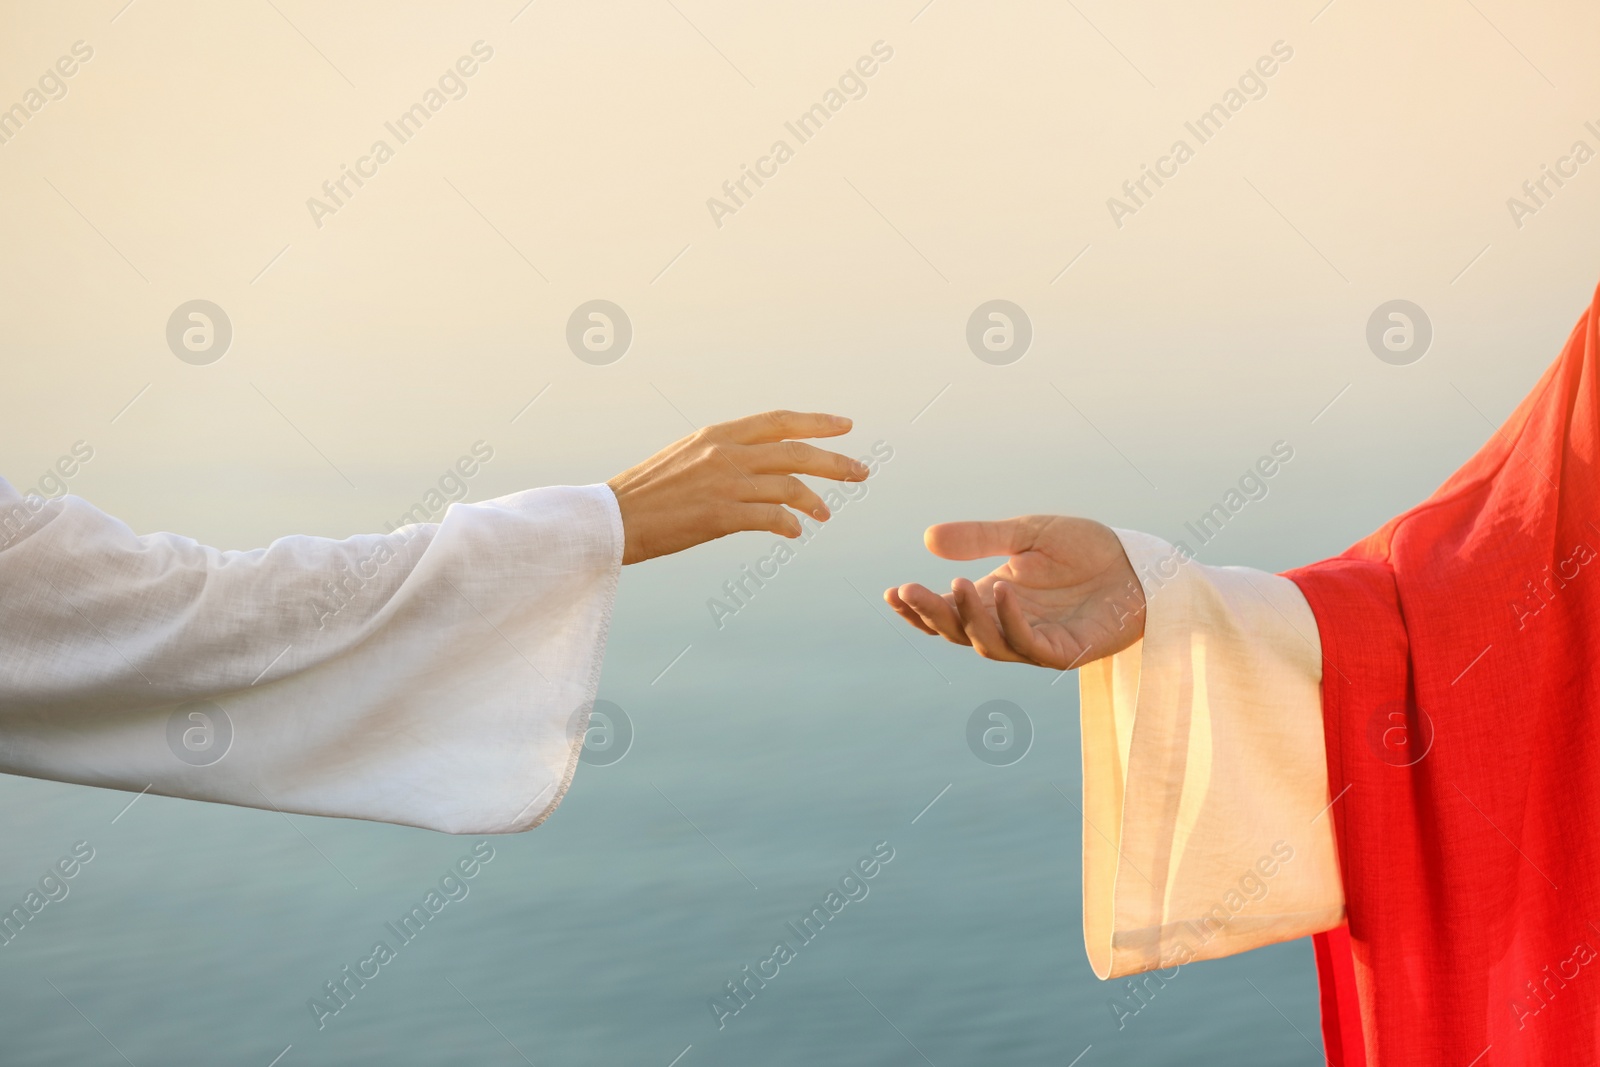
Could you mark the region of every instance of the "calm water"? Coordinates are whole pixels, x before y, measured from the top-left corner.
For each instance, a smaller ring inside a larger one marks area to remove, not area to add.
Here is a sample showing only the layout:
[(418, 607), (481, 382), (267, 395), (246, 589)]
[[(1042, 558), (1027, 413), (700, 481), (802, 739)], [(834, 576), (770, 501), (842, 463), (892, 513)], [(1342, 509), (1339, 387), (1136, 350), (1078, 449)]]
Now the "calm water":
[[(719, 632), (703, 601), (766, 547), (763, 539), (719, 543), (694, 556), (626, 574), (601, 694), (627, 711), (636, 733), (627, 757), (610, 766), (582, 766), (564, 806), (537, 832), (490, 839), (495, 858), (320, 1031), (306, 1001), (372, 947), (477, 841), (394, 827), (222, 808), (127, 794), (0, 778), (6, 848), (0, 899), (10, 905), (79, 839), (91, 843), (95, 857), (0, 956), (6, 1064), (270, 1064), (498, 1064), (760, 1064), (1070, 1064), (1182, 1064), (1319, 1064), (1313, 959), (1306, 941), (1186, 968), (1120, 1029), (1108, 1003), (1121, 989), (1091, 976), (1081, 937), (1079, 771), (1076, 678), (995, 665), (890, 626), (876, 598), (884, 584), (943, 572), (873, 548), (872, 530), (892, 513), (861, 502), (839, 516), (857, 536), (820, 535)], [(707, 1002), (765, 957), (795, 922), (881, 841), (894, 858), (720, 1030)], [(983, 764), (966, 747), (967, 716), (987, 699), (1011, 699), (1029, 713), (1037, 733), (1027, 757), (1007, 768)]]

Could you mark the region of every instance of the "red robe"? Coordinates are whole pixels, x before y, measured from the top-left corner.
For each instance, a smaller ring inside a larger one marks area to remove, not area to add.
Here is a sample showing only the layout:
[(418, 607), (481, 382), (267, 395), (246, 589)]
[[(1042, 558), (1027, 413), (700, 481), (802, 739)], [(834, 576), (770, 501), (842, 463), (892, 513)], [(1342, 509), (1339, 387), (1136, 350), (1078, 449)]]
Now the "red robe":
[(1600, 297), (1598, 291), (1555, 364), (1486, 445), (1430, 498), (1338, 557), (1289, 572), (1316, 614), (1324, 657), (1323, 702), (1331, 800), (1347, 907), (1347, 926), (1316, 937), (1327, 1057), (1337, 1067), (1487, 1067), (1600, 1064), (1600, 655)]

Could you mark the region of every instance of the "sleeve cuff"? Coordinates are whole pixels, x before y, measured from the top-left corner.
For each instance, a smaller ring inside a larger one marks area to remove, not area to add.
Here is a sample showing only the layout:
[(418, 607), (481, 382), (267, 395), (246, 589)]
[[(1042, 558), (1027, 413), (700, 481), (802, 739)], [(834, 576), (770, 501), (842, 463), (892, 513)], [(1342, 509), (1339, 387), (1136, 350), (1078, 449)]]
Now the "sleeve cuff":
[(1344, 910), (1329, 805), (1320, 695), (1321, 659), (1314, 616), (1292, 581), (1248, 568), (1210, 567), (1194, 562), (1187, 550), (1142, 533), (1116, 530), (1144, 589), (1147, 604), (1144, 639), (1126, 650), (1080, 669), (1084, 794), (1084, 930), (1091, 966), (1102, 979), (1228, 955), (1332, 928), (1343, 921)]

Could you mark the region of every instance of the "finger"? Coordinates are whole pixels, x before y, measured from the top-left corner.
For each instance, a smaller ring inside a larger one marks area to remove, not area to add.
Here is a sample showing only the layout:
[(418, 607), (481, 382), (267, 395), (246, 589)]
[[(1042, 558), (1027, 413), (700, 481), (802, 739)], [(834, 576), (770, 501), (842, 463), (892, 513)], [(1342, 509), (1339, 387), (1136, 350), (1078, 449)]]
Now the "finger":
[(900, 596), (919, 616), (928, 627), (951, 642), (962, 645), (971, 645), (951, 599), (935, 593), (923, 586), (914, 583), (900, 587)]
[(897, 588), (891, 587), (884, 592), (884, 600), (906, 621), (921, 631), (931, 635), (937, 636), (937, 632), (924, 621), (900, 596)]
[(925, 533), (925, 544), (932, 553), (946, 559), (967, 560), (1025, 552), (1034, 546), (1039, 526), (1036, 516), (1026, 516), (1007, 520), (943, 523), (929, 527)]
[(1060, 658), (1050, 644), (1041, 638), (1027, 619), (1013, 588), (1007, 582), (997, 582), (994, 587), (995, 609), (1002, 635), (1009, 646), (1020, 655), (1038, 665), (1061, 669), (1078, 665), (1061, 663)]
[(748, 486), (742, 487), (745, 491), (745, 499), (750, 501), (782, 504), (820, 521), (826, 521), (832, 514), (817, 493), (797, 478), (786, 475), (757, 475), (748, 480)]
[(777, 503), (742, 503), (734, 506), (732, 514), (733, 526), (728, 532), (751, 531), (764, 531), (774, 533), (791, 539), (800, 536), (802, 529), (801, 521), (789, 510)]
[(869, 473), (866, 465), (849, 457), (802, 442), (793, 440), (755, 445), (745, 453), (747, 466), (753, 471), (767, 473), (803, 474), (843, 481), (862, 481)]
[(1003, 661), (1026, 661), (1024, 657), (1011, 647), (1000, 630), (992, 608), (984, 603), (973, 584), (965, 579), (956, 579), (952, 586), (958, 611), (965, 631), (976, 651), (986, 658)]
[(790, 438), (832, 437), (846, 433), (851, 429), (852, 421), (846, 417), (822, 413), (803, 413), (785, 410), (775, 410), (722, 423), (710, 428), (720, 432), (733, 442), (748, 444), (779, 441)]

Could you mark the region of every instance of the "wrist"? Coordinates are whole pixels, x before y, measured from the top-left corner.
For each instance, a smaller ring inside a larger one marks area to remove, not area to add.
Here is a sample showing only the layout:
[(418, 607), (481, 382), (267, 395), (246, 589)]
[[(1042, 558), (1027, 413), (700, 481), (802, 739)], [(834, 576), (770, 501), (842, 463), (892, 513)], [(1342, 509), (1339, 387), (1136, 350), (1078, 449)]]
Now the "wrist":
[(636, 520), (633, 514), (631, 495), (626, 489), (618, 486), (624, 477), (620, 475), (608, 480), (605, 484), (615, 498), (622, 534), (622, 565), (626, 566), (639, 561), (636, 532)]

